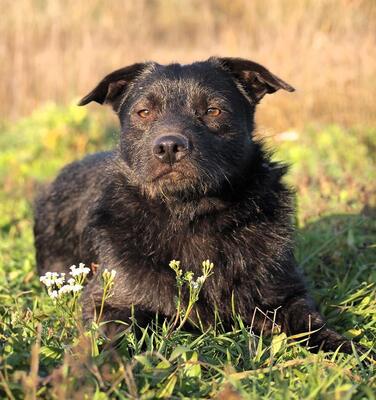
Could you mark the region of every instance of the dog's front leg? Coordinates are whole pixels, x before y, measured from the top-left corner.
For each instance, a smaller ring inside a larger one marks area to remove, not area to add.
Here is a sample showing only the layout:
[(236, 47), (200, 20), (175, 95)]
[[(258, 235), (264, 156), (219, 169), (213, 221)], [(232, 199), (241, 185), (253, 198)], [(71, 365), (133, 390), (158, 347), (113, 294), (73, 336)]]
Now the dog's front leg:
[[(288, 335), (294, 335), (302, 333), (309, 332), (307, 339), (307, 344), (311, 347), (311, 351), (317, 352), (320, 348), (325, 351), (334, 351), (339, 348), (342, 353), (353, 354), (353, 349), (351, 341), (350, 341), (335, 331), (327, 327), (324, 319), (316, 309), (314, 301), (307, 296), (305, 297), (295, 297), (288, 300), (281, 309), (281, 314), (282, 318), (281, 322), (282, 328)], [(363, 353), (366, 349), (359, 345), (353, 344), (359, 352)]]

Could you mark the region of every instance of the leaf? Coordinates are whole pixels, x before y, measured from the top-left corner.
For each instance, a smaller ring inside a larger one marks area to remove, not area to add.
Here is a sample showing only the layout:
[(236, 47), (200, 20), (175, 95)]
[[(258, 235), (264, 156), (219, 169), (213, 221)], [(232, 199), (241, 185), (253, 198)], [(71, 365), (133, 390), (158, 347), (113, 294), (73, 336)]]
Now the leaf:
[(63, 353), (63, 352), (60, 348), (49, 346), (42, 346), (40, 349), (40, 354), (44, 356), (46, 358), (50, 358), (56, 360), (60, 359)]
[(201, 378), (201, 366), (198, 362), (198, 356), (197, 352), (193, 352), (193, 353), (189, 360), (187, 360), (187, 363), (184, 368), (185, 375), (188, 377), (196, 377)]
[(158, 392), (157, 398), (170, 398), (172, 394), (176, 384), (177, 380), (177, 376), (175, 375), (173, 375), (159, 393)]
[(141, 364), (148, 369), (154, 368), (153, 367), (151, 363), (150, 360), (147, 356), (141, 355), (135, 355), (134, 358)]
[(362, 334), (362, 330), (361, 329), (357, 329), (353, 328), (345, 332), (344, 335), (347, 338), (352, 339), (356, 337), (357, 337)]
[(281, 349), (284, 344), (285, 344), (287, 337), (285, 333), (282, 333), (278, 335), (273, 337), (271, 345), (271, 351), (273, 355), (276, 355)]
[(104, 392), (100, 392), (98, 388), (97, 389), (94, 395), (93, 400), (108, 400), (108, 396)]
[(161, 362), (157, 364), (156, 369), (166, 369), (170, 367), (171, 365), (171, 363), (167, 360), (162, 360)]
[(169, 359), (169, 361), (172, 361), (186, 353), (190, 351), (191, 351), (188, 347), (184, 346), (177, 346), (173, 351), (170, 356)]
[(363, 298), (360, 304), (363, 306), (365, 306), (371, 303), (372, 301), (371, 297), (369, 296), (367, 296)]

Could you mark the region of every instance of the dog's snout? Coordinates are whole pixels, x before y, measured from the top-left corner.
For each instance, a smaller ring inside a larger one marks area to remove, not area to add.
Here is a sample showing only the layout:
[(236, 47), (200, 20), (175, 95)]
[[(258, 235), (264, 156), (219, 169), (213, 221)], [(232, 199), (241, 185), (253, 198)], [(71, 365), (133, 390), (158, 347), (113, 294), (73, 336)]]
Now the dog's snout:
[(166, 135), (157, 137), (153, 144), (153, 154), (160, 162), (165, 163), (173, 164), (180, 161), (182, 159), (188, 154), (189, 146), (188, 139), (181, 135)]

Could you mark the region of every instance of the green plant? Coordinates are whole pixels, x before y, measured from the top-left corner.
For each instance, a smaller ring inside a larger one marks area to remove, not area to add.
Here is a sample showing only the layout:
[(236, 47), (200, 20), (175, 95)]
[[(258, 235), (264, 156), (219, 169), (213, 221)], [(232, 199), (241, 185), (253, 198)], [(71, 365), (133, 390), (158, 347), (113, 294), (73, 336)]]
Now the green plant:
[[(135, 320), (116, 341), (111, 341), (100, 331), (106, 321), (98, 320), (99, 329), (80, 327), (80, 304), (77, 300), (71, 314), (61, 312), (40, 283), (35, 264), (32, 229), (32, 202), (41, 182), (46, 182), (66, 163), (88, 152), (109, 147), (114, 128), (96, 115), (89, 117), (85, 110), (70, 106), (63, 108), (48, 106), (19, 122), (1, 124), (0, 132), (0, 398), (29, 399), (35, 398), (50, 399), (107, 399), (200, 398), (240, 396), (245, 399), (373, 399), (376, 384), (374, 364), (365, 366), (354, 356), (335, 353), (312, 354), (304, 347), (275, 332), (272, 337), (255, 335), (235, 317), (233, 329), (225, 332), (220, 325), (196, 333), (177, 328), (185, 317), (194, 316), (194, 306), (187, 314), (187, 302), (181, 304), (175, 328), (171, 330), (172, 321), (163, 321), (158, 317), (146, 327), (138, 327)], [(376, 338), (376, 259), (375, 254), (376, 232), (373, 172), (375, 168), (374, 146), (375, 142), (374, 129), (363, 128), (343, 129), (337, 125), (300, 130), (288, 140), (278, 137), (267, 140), (277, 151), (274, 157), (294, 164), (287, 179), (297, 190), (298, 226), (296, 237), (296, 255), (311, 287), (311, 291), (331, 327), (369, 348), (374, 347)], [(44, 143), (57, 131), (62, 130), (50, 150)], [(182, 284), (189, 300), (189, 281), (183, 280)], [(71, 306), (74, 296), (72, 292), (66, 299)], [(198, 277), (186, 277), (195, 283)]]

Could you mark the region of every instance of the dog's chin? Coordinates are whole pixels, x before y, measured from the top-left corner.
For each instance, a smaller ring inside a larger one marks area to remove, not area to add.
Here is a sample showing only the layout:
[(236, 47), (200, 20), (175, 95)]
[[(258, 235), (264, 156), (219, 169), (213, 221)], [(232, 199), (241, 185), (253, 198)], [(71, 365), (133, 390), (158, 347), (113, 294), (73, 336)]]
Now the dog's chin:
[(151, 182), (153, 183), (160, 184), (165, 182), (173, 184), (173, 182), (177, 182), (177, 181), (186, 179), (182, 173), (173, 169), (172, 170), (171, 166), (160, 171), (156, 171), (155, 175), (152, 177)]
[(173, 198), (180, 197), (197, 190), (195, 189), (199, 184), (191, 177), (185, 177), (180, 174), (176, 173), (170, 173), (172, 174), (167, 174), (153, 181), (149, 186), (156, 196), (159, 196), (163, 198)]
[(170, 167), (166, 167), (155, 171), (151, 178), (144, 181), (142, 185), (143, 191), (149, 198), (157, 198), (166, 199), (164, 200), (182, 197), (198, 192), (200, 185), (200, 181), (191, 170), (186, 169), (184, 172)]

